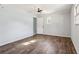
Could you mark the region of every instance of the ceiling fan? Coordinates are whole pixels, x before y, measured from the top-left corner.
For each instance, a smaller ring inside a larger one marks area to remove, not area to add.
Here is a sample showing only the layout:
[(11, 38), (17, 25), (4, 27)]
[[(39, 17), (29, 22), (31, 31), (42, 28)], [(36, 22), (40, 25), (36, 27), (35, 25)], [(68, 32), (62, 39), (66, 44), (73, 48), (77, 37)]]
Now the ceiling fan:
[(43, 10), (42, 11), (39, 7), (37, 11), (38, 12), (42, 12)]
[(39, 8), (38, 7), (37, 12), (43, 14), (48, 14), (52, 12), (48, 10), (43, 10)]
[(49, 10), (43, 10), (39, 8), (38, 7), (36, 12), (38, 13), (35, 13), (35, 17), (41, 17), (46, 14), (49, 14), (50, 13)]

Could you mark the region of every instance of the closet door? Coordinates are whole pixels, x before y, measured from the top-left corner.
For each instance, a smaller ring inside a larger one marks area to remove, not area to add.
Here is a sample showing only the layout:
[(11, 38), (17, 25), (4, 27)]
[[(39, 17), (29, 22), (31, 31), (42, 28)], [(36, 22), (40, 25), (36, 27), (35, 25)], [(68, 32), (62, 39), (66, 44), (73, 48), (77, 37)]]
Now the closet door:
[(43, 18), (37, 18), (37, 34), (43, 34), (43, 26), (44, 28), (43, 23)]

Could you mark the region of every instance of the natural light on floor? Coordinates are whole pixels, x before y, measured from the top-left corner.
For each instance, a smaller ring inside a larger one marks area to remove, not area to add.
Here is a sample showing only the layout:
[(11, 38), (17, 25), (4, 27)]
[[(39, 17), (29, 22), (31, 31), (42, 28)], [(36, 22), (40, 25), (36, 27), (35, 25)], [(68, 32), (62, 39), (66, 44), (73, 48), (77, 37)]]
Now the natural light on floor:
[(24, 45), (28, 45), (33, 43), (37, 41), (38, 40), (33, 40), (29, 41), (21, 44)]

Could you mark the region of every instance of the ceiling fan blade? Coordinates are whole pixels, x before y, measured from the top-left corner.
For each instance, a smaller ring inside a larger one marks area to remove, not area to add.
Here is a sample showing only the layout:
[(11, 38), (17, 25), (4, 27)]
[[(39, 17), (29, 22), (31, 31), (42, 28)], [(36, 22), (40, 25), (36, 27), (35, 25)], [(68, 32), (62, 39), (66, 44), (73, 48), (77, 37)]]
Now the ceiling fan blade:
[(37, 12), (41, 12), (42, 10), (41, 11), (39, 7)]

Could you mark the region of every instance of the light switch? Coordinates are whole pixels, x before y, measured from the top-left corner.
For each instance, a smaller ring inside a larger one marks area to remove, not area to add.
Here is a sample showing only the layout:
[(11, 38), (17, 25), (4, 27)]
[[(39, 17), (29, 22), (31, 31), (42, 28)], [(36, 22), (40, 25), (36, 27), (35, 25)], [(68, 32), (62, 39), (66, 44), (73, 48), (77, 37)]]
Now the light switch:
[(51, 17), (48, 17), (47, 20), (47, 24), (51, 24)]

